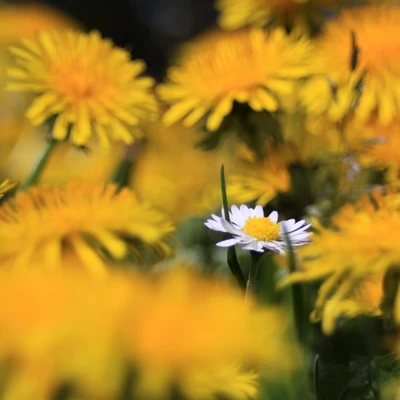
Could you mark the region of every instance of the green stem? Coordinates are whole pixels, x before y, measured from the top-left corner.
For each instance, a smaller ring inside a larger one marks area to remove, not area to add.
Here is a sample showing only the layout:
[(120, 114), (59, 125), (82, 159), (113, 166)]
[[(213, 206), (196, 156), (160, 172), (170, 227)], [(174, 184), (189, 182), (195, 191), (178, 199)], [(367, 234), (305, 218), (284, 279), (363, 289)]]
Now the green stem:
[(247, 300), (253, 297), (255, 293), (255, 288), (260, 261), (264, 253), (254, 252), (256, 251), (251, 251), (251, 263), (247, 282), (246, 287), (245, 299)]
[(25, 182), (21, 187), (23, 190), (29, 187), (38, 183), (45, 167), (58, 141), (51, 138), (47, 143), (46, 147), (38, 157), (34, 166), (31, 173)]

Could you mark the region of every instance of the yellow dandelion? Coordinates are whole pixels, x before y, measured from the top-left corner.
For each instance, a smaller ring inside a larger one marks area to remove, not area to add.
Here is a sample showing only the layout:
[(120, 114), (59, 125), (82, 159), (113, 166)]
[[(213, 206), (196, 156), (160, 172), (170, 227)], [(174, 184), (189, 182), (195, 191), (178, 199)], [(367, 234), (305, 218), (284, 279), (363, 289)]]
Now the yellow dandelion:
[(164, 115), (164, 122), (169, 125), (183, 118), (184, 125), (191, 126), (206, 116), (206, 128), (211, 131), (216, 131), (226, 116), (231, 112), (235, 102), (248, 104), (252, 110), (274, 112), (281, 108), (281, 98), (292, 94), (295, 80), (307, 76), (310, 72), (310, 59), (311, 45), (308, 39), (294, 37), (286, 34), (283, 29), (278, 28), (269, 32), (258, 29), (234, 32), (212, 32), (201, 37), (183, 49), (183, 54), (177, 65), (169, 68), (166, 83), (158, 88), (160, 97), (172, 106)]
[(249, 303), (245, 304), (241, 293), (223, 283), (208, 280), (181, 268), (174, 268), (169, 270), (152, 283), (147, 294), (148, 298), (144, 299), (140, 306), (140, 313), (130, 320), (126, 332), (126, 343), (137, 371), (139, 382), (137, 390), (145, 398), (166, 398), (166, 391), (174, 384), (186, 399), (216, 399), (218, 394), (224, 394), (230, 399), (244, 399), (257, 393), (257, 373), (272, 379), (279, 379), (279, 375), (290, 370), (294, 366), (293, 348), (286, 347), (284, 338), (285, 320), (277, 310), (265, 310)]
[(52, 188), (42, 185), (17, 194), (16, 198), (4, 203), (0, 209), (0, 239), (3, 244), (0, 251), (1, 267), (14, 269), (29, 268), (57, 268), (72, 259), (84, 269), (97, 274), (104, 274), (107, 257), (116, 260), (123, 259), (134, 246), (132, 239), (151, 246), (162, 246), (159, 248), (166, 250), (166, 245), (163, 240), (167, 234), (174, 229), (164, 215), (138, 202), (134, 193), (127, 189), (118, 190), (116, 185), (110, 185), (70, 182), (64, 186)]
[[(342, 314), (354, 316), (358, 314), (378, 314), (379, 310), (376, 303), (382, 295), (381, 283), (382, 277), (393, 266), (399, 265), (400, 257), (398, 242), (400, 235), (400, 198), (398, 193), (391, 193), (384, 195), (375, 191), (371, 196), (366, 195), (360, 199), (356, 205), (347, 204), (333, 217), (331, 229), (319, 226), (317, 231), (312, 237), (311, 244), (302, 248), (299, 253), (301, 257), (301, 270), (292, 274), (284, 280), (282, 284), (294, 282), (323, 279), (323, 283), (319, 291), (314, 310), (312, 317), (316, 320), (322, 319), (324, 331), (329, 334), (334, 331), (336, 324), (336, 318)], [(399, 314), (395, 317), (400, 321)]]
[(23, 40), (19, 46), (10, 47), (16, 59), (17, 66), (9, 69), (9, 76), (15, 80), (7, 85), (10, 90), (28, 91), (36, 94), (36, 98), (26, 113), (27, 118), (35, 125), (40, 125), (53, 117), (52, 137), (60, 141), (68, 139), (76, 146), (88, 146), (92, 141), (94, 131), (102, 145), (108, 147), (111, 140), (130, 143), (143, 134), (138, 129), (139, 121), (154, 116), (157, 108), (154, 96), (151, 91), (154, 82), (152, 78), (139, 76), (145, 69), (145, 63), (139, 60), (131, 61), (129, 53), (125, 50), (115, 47), (110, 40), (102, 39), (98, 31), (87, 34), (76, 32), (55, 32), (49, 33), (41, 33), (36, 41)]
[(275, 16), (281, 16), (288, 14), (295, 16), (299, 14), (305, 6), (314, 6), (324, 4), (334, 4), (336, 0), (217, 0), (216, 7), (220, 13), (219, 20), (220, 26), (226, 29), (237, 29), (248, 25), (263, 26), (267, 25)]
[(400, 156), (397, 150), (400, 145), (400, 136), (399, 132), (400, 124), (400, 118), (394, 119), (390, 124), (386, 125), (381, 124), (377, 118), (372, 118), (365, 122), (352, 121), (346, 130), (346, 136), (351, 147), (357, 154), (358, 159), (362, 165), (370, 167), (385, 168), (390, 168), (397, 171), (400, 167)]
[(267, 146), (266, 154), (263, 160), (258, 159), (251, 151), (243, 147), (241, 149), (241, 155), (237, 169), (237, 173), (228, 178), (228, 185), (227, 189), (229, 198), (232, 203), (246, 203), (254, 200), (258, 204), (265, 205), (275, 197), (279, 193), (288, 191), (291, 186), (291, 179), (289, 171), (287, 167), (292, 158), (291, 149), (287, 146), (276, 146), (278, 147)]
[[(309, 83), (305, 94), (308, 111), (312, 114), (325, 113), (332, 113), (335, 119), (338, 113), (342, 116), (353, 109), (357, 118), (365, 120), (376, 113), (381, 123), (387, 124), (400, 115), (400, 96), (398, 88), (400, 84), (399, 72), (400, 64), (400, 8), (394, 5), (370, 6), (353, 8), (343, 11), (339, 17), (326, 23), (322, 36), (317, 40), (315, 62), (321, 75)], [(352, 39), (352, 34), (355, 40), (356, 48)], [(332, 91), (336, 92), (333, 97)]]
[(2, 400), (21, 399), (53, 399), (68, 381), (75, 396), (81, 398), (118, 398), (125, 372), (124, 357), (122, 349), (118, 346), (121, 328), (132, 306), (133, 289), (139, 285), (134, 276), (116, 276), (112, 275), (105, 280), (94, 280), (83, 274), (73, 274), (65, 270), (52, 274), (35, 272), (11, 273), (3, 272), (0, 284), (0, 323), (2, 327), (0, 334), (0, 369), (8, 376), (2, 388)]
[(8, 179), (0, 183), (0, 199), (8, 192), (12, 190), (18, 186), (18, 182), (14, 182), (9, 179)]

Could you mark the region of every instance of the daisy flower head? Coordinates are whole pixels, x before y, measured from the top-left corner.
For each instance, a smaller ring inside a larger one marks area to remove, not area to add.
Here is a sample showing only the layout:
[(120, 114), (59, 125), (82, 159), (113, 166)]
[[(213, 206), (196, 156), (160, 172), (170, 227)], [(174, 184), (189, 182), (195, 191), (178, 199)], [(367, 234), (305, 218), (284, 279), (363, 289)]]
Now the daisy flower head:
[(21, 44), (10, 49), (16, 60), (16, 66), (9, 69), (9, 77), (14, 80), (7, 85), (9, 90), (33, 92), (36, 96), (26, 113), (27, 117), (33, 125), (41, 125), (49, 120), (54, 121), (51, 132), (53, 138), (60, 141), (68, 139), (76, 146), (89, 146), (95, 134), (102, 145), (107, 148), (112, 141), (132, 142), (143, 134), (138, 128), (139, 121), (153, 117), (157, 110), (157, 104), (151, 89), (154, 83), (153, 79), (140, 76), (145, 69), (145, 62), (138, 60), (131, 60), (130, 55), (126, 50), (116, 47), (110, 40), (102, 38), (98, 32), (94, 31), (88, 34), (72, 31), (61, 32), (39, 33), (37, 40), (22, 40)]
[(235, 103), (247, 104), (255, 112), (265, 111), (274, 112), (282, 108), (282, 98), (293, 94), (295, 80), (309, 75), (311, 66), (310, 60), (311, 42), (307, 39), (288, 35), (281, 27), (267, 32), (254, 27), (254, 29), (232, 32), (215, 31), (202, 36), (182, 49), (182, 55), (175, 65), (168, 69), (166, 83), (159, 87), (160, 97), (171, 107), (164, 115), (164, 122), (168, 125), (182, 119), (184, 124), (190, 126), (205, 118), (207, 131), (217, 131), (225, 117), (231, 113)]
[(311, 233), (307, 231), (311, 225), (302, 220), (297, 222), (293, 219), (285, 221), (278, 222), (278, 211), (273, 211), (265, 218), (263, 208), (259, 205), (254, 208), (250, 208), (245, 205), (237, 206), (233, 205), (229, 213), (231, 222), (227, 221), (222, 210), (223, 217), (219, 217), (213, 214), (211, 219), (207, 220), (205, 224), (208, 228), (215, 231), (226, 232), (232, 234), (233, 238), (217, 243), (217, 246), (224, 247), (234, 246), (238, 244), (245, 250), (255, 251), (259, 252), (272, 251), (276, 253), (284, 253), (286, 245), (285, 233), (293, 247), (307, 244)]

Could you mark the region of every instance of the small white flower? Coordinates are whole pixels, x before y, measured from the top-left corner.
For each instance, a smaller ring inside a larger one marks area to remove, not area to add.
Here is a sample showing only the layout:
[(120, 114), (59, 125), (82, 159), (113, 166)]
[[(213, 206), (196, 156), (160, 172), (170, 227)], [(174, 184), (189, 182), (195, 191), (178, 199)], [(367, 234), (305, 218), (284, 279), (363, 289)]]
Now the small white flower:
[(285, 237), (285, 231), (288, 236), (292, 246), (300, 246), (306, 244), (309, 240), (311, 233), (307, 231), (311, 224), (305, 225), (305, 220), (296, 221), (292, 219), (285, 221), (278, 222), (278, 211), (271, 212), (268, 217), (264, 217), (264, 213), (263, 208), (259, 205), (253, 209), (241, 204), (239, 208), (233, 204), (229, 213), (231, 224), (225, 220), (223, 208), (222, 211), (223, 218), (212, 214), (212, 219), (208, 219), (205, 225), (210, 229), (216, 231), (227, 232), (233, 235), (233, 238), (217, 243), (217, 246), (224, 247), (228, 247), (240, 244), (243, 249), (261, 252), (268, 250), (278, 253), (283, 253), (286, 246)]

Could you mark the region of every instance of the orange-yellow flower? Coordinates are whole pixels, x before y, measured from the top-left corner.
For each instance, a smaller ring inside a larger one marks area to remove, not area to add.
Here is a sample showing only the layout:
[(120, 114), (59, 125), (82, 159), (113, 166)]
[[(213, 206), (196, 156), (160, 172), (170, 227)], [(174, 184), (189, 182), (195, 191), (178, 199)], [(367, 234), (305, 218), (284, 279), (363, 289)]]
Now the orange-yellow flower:
[(173, 230), (172, 225), (164, 215), (140, 203), (133, 192), (127, 189), (118, 190), (117, 185), (110, 185), (70, 182), (63, 186), (51, 188), (44, 185), (30, 188), (25, 192), (18, 193), (16, 197), (4, 203), (0, 208), (0, 240), (3, 244), (0, 250), (1, 267), (13, 269), (45, 268), (49, 269), (67, 266), (74, 260), (74, 264), (79, 265), (84, 269), (95, 274), (104, 275), (107, 260), (121, 260), (137, 248), (134, 241), (150, 246), (159, 246), (166, 252), (165, 236)]
[(269, 32), (258, 29), (234, 32), (212, 32), (201, 37), (182, 49), (182, 54), (176, 65), (169, 68), (165, 85), (159, 86), (159, 93), (162, 99), (170, 104), (170, 108), (164, 115), (164, 122), (169, 125), (183, 118), (184, 125), (190, 126), (205, 117), (207, 130), (216, 131), (226, 116), (231, 113), (234, 102), (247, 104), (256, 112), (264, 110), (274, 112), (282, 108), (282, 97), (293, 94), (295, 80), (309, 75), (311, 68), (310, 57), (311, 45), (308, 39), (287, 35), (281, 27)]
[(111, 141), (122, 141), (129, 144), (142, 135), (137, 126), (141, 120), (154, 117), (157, 107), (151, 88), (154, 83), (153, 79), (140, 76), (145, 69), (145, 63), (139, 60), (131, 61), (129, 53), (125, 50), (115, 47), (110, 40), (102, 39), (98, 31), (87, 34), (76, 32), (55, 32), (49, 33), (41, 33), (35, 41), (23, 40), (20, 46), (13, 46), (10, 51), (15, 55), (17, 66), (9, 69), (9, 76), (15, 81), (8, 84), (10, 90), (34, 92), (37, 96), (25, 114), (34, 125), (40, 125), (54, 117), (51, 133), (55, 140), (65, 140), (69, 138), (73, 145), (88, 146), (93, 141), (94, 131), (102, 145), (109, 146)]

